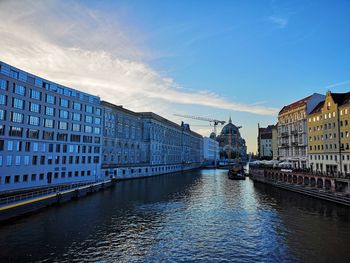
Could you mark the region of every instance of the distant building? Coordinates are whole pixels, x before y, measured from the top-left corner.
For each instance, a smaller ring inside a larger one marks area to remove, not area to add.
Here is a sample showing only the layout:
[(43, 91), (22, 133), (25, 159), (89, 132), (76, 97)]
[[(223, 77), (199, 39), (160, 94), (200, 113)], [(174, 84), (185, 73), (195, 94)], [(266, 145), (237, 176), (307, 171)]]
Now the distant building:
[(214, 165), (215, 163), (215, 159), (217, 162), (220, 158), (219, 149), (219, 143), (214, 139), (206, 137), (204, 137), (203, 140), (203, 150), (204, 164), (209, 165)]
[(240, 158), (245, 159), (247, 154), (247, 149), (245, 140), (241, 137), (239, 130), (242, 127), (238, 127), (233, 124), (231, 119), (230, 117), (228, 124), (227, 124), (222, 128), (221, 132), (216, 138), (219, 144), (220, 150), (220, 159), (231, 159)]
[(264, 159), (272, 159), (273, 155), (272, 140), (272, 133), (273, 129), (275, 126), (274, 125), (270, 125), (265, 128), (260, 127), (258, 123), (258, 154), (259, 158)]
[(305, 168), (308, 166), (307, 147), (307, 114), (311, 112), (320, 102), (324, 100), (325, 96), (320, 94), (314, 93), (314, 94), (288, 105), (283, 107), (278, 115), (278, 152), (280, 161), (287, 161), (292, 163), (294, 167), (301, 168)]
[(277, 125), (274, 125), (272, 129), (272, 159), (274, 160), (278, 160), (278, 138)]
[(315, 171), (331, 173), (350, 173), (350, 128), (350, 92), (346, 93), (332, 93), (328, 90), (324, 101), (320, 102), (308, 116), (308, 132), (309, 144), (308, 142), (309, 152), (308, 156), (309, 158), (310, 168)]

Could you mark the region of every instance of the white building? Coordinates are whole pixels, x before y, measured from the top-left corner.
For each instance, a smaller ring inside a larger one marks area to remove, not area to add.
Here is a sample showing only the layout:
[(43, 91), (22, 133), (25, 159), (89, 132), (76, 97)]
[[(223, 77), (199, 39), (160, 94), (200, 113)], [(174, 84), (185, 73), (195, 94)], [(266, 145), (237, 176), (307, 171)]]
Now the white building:
[(219, 143), (215, 140), (211, 138), (208, 137), (204, 137), (203, 140), (203, 151), (204, 163), (209, 165), (214, 165), (215, 163), (215, 158), (218, 162), (220, 156), (219, 153)]

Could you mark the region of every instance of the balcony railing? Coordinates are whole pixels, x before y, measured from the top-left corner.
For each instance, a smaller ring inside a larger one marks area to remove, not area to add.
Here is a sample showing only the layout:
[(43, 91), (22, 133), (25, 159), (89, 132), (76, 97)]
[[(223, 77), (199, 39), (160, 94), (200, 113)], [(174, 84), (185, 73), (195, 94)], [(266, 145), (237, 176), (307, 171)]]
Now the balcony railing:
[(281, 135), (283, 137), (287, 137), (289, 135), (288, 132), (282, 132)]

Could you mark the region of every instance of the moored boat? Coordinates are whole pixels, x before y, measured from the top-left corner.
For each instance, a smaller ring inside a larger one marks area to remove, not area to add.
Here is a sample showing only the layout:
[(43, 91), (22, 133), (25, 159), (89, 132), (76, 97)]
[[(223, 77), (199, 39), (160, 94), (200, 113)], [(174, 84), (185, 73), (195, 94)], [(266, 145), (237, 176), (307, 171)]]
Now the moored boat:
[(228, 171), (228, 178), (234, 180), (245, 180), (245, 178), (244, 171), (242, 166), (236, 166), (238, 165), (234, 166)]

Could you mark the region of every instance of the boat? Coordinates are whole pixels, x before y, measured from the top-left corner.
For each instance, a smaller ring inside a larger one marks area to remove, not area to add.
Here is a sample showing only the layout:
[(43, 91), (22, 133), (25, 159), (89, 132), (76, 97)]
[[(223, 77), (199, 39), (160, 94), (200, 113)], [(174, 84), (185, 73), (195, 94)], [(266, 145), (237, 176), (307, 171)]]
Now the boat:
[(239, 165), (237, 165), (233, 166), (230, 170), (229, 168), (228, 174), (228, 178), (232, 180), (245, 180), (245, 177), (243, 167)]

